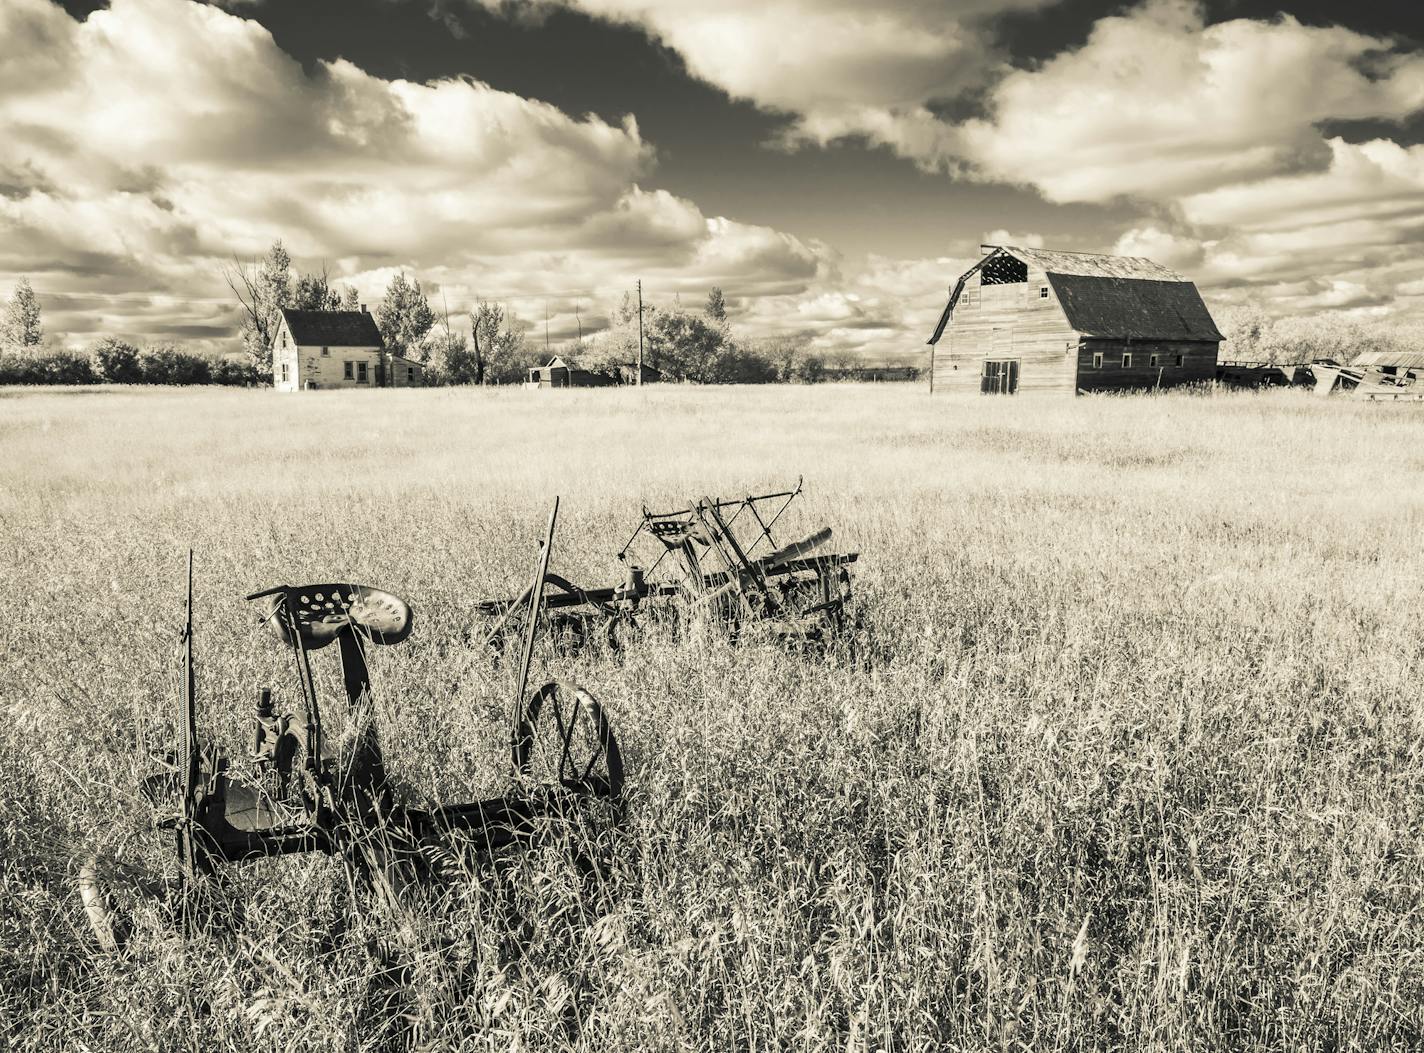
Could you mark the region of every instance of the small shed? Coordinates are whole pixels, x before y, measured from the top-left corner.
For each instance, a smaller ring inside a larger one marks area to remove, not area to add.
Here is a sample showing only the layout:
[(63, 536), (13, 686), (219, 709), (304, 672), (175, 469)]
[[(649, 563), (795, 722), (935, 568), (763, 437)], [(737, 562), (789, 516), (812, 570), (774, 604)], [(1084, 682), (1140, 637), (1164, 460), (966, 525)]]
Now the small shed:
[(931, 338), (931, 390), (1008, 394), (1024, 392), (1073, 393), (1121, 389), (1163, 387), (1214, 379), (1219, 345), (1223, 338), (1192, 281), (1148, 259), (1008, 246), (981, 246), (982, 258), (950, 287), (949, 298)]
[(583, 369), (567, 362), (560, 356), (556, 356), (543, 366), (529, 368), (526, 386), (542, 388), (591, 387), (611, 386), (617, 383), (616, 379), (608, 374)]

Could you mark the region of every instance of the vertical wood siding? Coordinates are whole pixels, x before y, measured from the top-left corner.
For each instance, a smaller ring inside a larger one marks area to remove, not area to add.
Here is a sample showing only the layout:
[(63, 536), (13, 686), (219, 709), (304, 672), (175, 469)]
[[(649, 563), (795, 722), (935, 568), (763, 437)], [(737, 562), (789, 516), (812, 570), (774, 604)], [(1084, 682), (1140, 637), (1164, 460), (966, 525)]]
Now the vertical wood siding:
[[(983, 362), (992, 359), (1018, 360), (1018, 393), (1027, 394), (1046, 392), (1074, 393), (1076, 386), (1078, 334), (1070, 328), (1043, 271), (1030, 268), (1027, 283), (982, 285), (977, 271), (967, 282), (936, 353), (934, 371), (935, 391), (979, 393)], [(1047, 287), (1047, 298), (1040, 294)]]

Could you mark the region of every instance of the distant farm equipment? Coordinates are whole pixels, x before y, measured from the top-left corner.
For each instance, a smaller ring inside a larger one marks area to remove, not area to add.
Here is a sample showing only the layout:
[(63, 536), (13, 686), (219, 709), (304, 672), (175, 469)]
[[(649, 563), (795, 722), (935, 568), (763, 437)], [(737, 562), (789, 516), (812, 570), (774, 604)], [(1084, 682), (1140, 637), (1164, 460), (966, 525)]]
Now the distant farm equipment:
[[(170, 813), (159, 825), (174, 837), (176, 873), (151, 879), (116, 880), (123, 863), (90, 857), (80, 870), (79, 889), (92, 928), (101, 947), (114, 951), (125, 944), (130, 927), (123, 895), (163, 900), (188, 914), (196, 885), (222, 891), (216, 875), (221, 866), (312, 851), (341, 857), (355, 886), (398, 899), (406, 888), (439, 880), (429, 858), (450, 849), (487, 857), (551, 841), (567, 845), (576, 868), (586, 877), (597, 875), (601, 861), (588, 848), (601, 838), (559, 838), (574, 823), (621, 824), (624, 767), (605, 709), (587, 690), (550, 681), (525, 697), (557, 514), (556, 500), (527, 606), (523, 646), (510, 722), (511, 788), (500, 797), (468, 803), (415, 808), (399, 804), (377, 734), (367, 656), (371, 648), (399, 644), (411, 634), (414, 614), (405, 600), (379, 589), (346, 583), (276, 586), (246, 597), (260, 604), (261, 621), (293, 656), (298, 706), (294, 712), (279, 713), (269, 689), (258, 690), (252, 753), (239, 767), (204, 744), (198, 733), (193, 640), (192, 557), (189, 553), (187, 617), (182, 637), (183, 684), (176, 704), (176, 746), (166, 770), (143, 781), (140, 792)], [(345, 699), (345, 729), (339, 736), (328, 729), (313, 678), (311, 655), (333, 643), (337, 644)]]
[(575, 648), (596, 640), (614, 648), (621, 647), (650, 619), (678, 623), (701, 618), (725, 628), (734, 639), (745, 633), (762, 633), (798, 648), (823, 648), (847, 628), (847, 604), (851, 596), (850, 566), (858, 559), (858, 553), (826, 554), (818, 551), (832, 539), (831, 528), (822, 529), (797, 542), (778, 546), (772, 529), (803, 490), (801, 479), (791, 490), (734, 499), (701, 498), (670, 512), (652, 512), (644, 507), (641, 521), (616, 557), (627, 567), (624, 582), (611, 587), (583, 588), (552, 572), (513, 599), (482, 602), (475, 609), (498, 620), (485, 637), (486, 643), (500, 650), (535, 608), (528, 601), (533, 590), (546, 584), (559, 591), (547, 595), (541, 613), (554, 639)]
[(1424, 353), (1366, 352), (1347, 365), (1333, 359), (1324, 358), (1298, 364), (1245, 361), (1225, 361), (1218, 364), (1217, 378), (1220, 382), (1238, 387), (1306, 386), (1319, 396), (1342, 396), (1363, 401), (1424, 401)]

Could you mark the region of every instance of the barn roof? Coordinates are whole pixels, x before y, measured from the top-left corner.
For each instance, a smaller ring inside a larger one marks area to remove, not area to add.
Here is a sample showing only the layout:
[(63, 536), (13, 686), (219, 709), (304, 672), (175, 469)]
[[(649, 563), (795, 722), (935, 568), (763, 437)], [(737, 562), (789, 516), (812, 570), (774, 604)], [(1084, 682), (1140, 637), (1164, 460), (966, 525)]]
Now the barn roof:
[(1219, 341), (1223, 339), (1194, 284), (1184, 280), (1154, 280), (1062, 274), (1049, 271), (1048, 279), (1072, 328), (1085, 336), (1097, 337), (1194, 341)]
[(1182, 275), (1147, 258), (1073, 252), (1003, 245), (988, 253), (958, 279), (929, 343), (938, 343), (967, 280), (993, 257), (1010, 256), (1046, 273), (1071, 326), (1087, 337), (1212, 341), (1223, 340), (1194, 284)]
[(312, 345), (358, 347), (379, 347), (384, 343), (372, 315), (366, 311), (314, 311), (283, 308), (282, 313), (295, 344), (302, 346)]
[(1143, 257), (1131, 257), (1006, 246), (1001, 251), (1050, 274), (1152, 280), (1157, 281), (1184, 282), (1189, 281), (1180, 274)]

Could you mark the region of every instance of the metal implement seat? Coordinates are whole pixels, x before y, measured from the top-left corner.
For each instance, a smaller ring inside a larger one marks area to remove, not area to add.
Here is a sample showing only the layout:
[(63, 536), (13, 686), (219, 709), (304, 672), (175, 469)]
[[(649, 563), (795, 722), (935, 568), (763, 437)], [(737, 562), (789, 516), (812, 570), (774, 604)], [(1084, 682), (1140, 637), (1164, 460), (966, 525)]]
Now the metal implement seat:
[[(315, 650), (331, 644), (347, 626), (359, 628), (362, 636), (377, 644), (396, 644), (407, 638), (412, 630), (412, 610), (404, 600), (394, 594), (368, 586), (332, 583), (301, 586), (278, 586), (249, 595), (246, 600), (266, 600), (262, 619), (285, 644), (294, 644), (289, 624), (294, 624), (307, 650)], [(288, 617), (281, 616), (284, 607)]]

